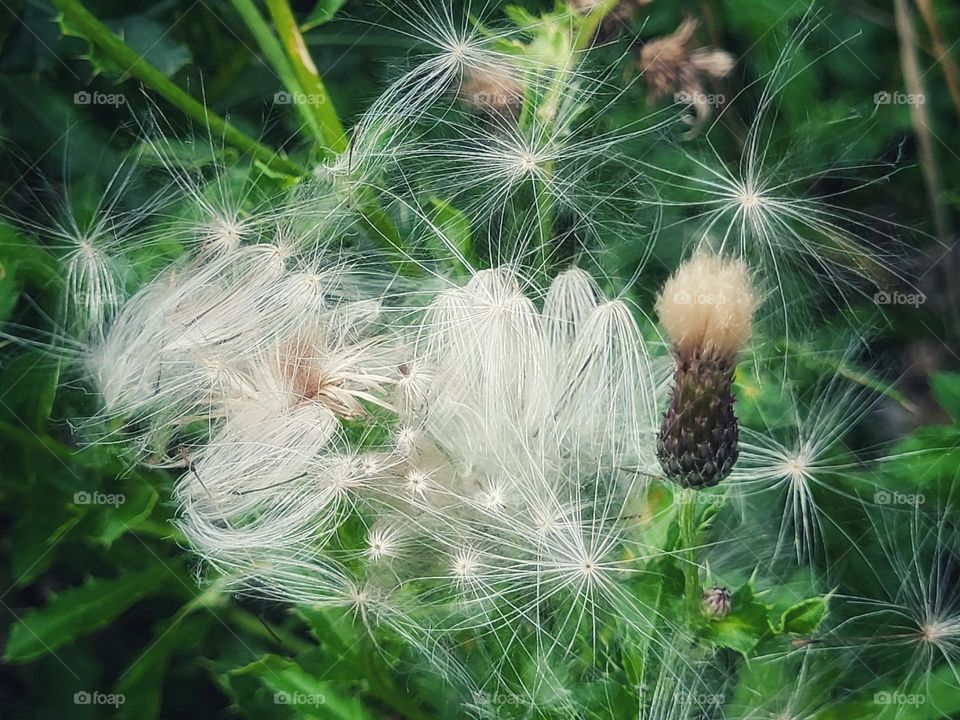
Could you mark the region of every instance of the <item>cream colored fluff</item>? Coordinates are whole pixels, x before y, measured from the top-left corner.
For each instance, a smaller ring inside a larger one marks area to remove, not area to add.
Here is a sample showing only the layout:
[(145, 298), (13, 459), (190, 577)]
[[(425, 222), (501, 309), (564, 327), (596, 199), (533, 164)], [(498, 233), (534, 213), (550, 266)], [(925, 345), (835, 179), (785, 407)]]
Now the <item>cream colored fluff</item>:
[(657, 314), (671, 341), (676, 352), (683, 358), (698, 352), (732, 360), (749, 340), (753, 315), (758, 303), (757, 294), (752, 286), (746, 264), (739, 260), (728, 259), (699, 250), (695, 255), (679, 267), (665, 284), (656, 306)]

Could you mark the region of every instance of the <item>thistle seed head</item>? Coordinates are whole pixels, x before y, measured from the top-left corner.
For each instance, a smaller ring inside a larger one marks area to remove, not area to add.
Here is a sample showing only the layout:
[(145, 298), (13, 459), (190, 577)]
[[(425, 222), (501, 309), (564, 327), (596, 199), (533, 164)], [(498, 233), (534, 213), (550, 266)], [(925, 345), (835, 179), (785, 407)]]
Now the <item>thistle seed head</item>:
[(757, 301), (745, 264), (698, 252), (667, 281), (657, 304), (658, 315), (671, 340), (676, 361), (673, 389), (668, 409), (662, 420), (657, 449), (658, 459), (667, 477), (684, 487), (697, 489), (716, 485), (730, 473), (739, 456), (739, 429), (735, 412), (732, 385), (736, 356), (749, 338), (752, 317)]

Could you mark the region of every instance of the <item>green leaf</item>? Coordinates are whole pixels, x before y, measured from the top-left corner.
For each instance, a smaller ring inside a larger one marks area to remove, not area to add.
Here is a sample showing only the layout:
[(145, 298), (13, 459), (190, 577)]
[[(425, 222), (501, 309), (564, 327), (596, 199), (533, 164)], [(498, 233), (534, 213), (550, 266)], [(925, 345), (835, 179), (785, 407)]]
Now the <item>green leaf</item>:
[[(435, 210), (431, 219), (438, 232), (436, 253), (437, 257), (450, 257), (452, 249), (460, 254), (468, 264), (476, 266), (472, 243), (472, 233), (469, 220), (465, 214), (446, 201), (438, 198), (431, 198), (430, 202)], [(458, 261), (456, 267), (463, 269)]]
[(11, 297), (13, 293), (19, 294), (19, 289), (25, 284), (39, 290), (61, 283), (61, 272), (59, 266), (53, 257), (31, 237), (22, 235), (8, 223), (0, 222), (0, 321), (6, 319), (5, 313), (12, 309)]
[(938, 372), (931, 375), (930, 380), (931, 389), (937, 402), (950, 416), (954, 422), (960, 422), (960, 373), (954, 372)]
[(301, 32), (305, 32), (329, 22), (343, 6), (347, 0), (318, 0), (311, 13), (301, 26)]
[(32, 431), (39, 434), (44, 434), (44, 428), (50, 416), (58, 388), (60, 375), (60, 362), (42, 351), (32, 351), (17, 356), (5, 365), (0, 373), (0, 419), (21, 427), (25, 425)]
[(12, 535), (13, 547), (11, 566), (14, 584), (18, 586), (25, 586), (31, 583), (41, 574), (47, 570), (57, 555), (55, 551), (60, 540), (75, 527), (81, 519), (73, 515), (66, 518), (60, 513), (51, 512), (50, 507), (46, 502), (39, 502), (39, 493), (33, 492), (33, 501), (18, 519)]
[(731, 613), (724, 617), (710, 622), (708, 629), (708, 637), (717, 645), (729, 648), (746, 655), (771, 631), (768, 606), (757, 600), (751, 580), (732, 594)]
[(364, 720), (371, 717), (357, 698), (338, 691), (329, 683), (319, 679), (306, 671), (294, 660), (267, 654), (257, 661), (230, 672), (234, 676), (254, 676), (269, 690), (276, 705), (288, 706), (309, 717), (350, 720)]
[(504, 14), (516, 25), (521, 28), (528, 28), (535, 27), (540, 22), (540, 18), (521, 7), (516, 5), (506, 5), (504, 8)]
[(880, 463), (883, 489), (905, 493), (920, 492), (930, 498), (938, 495), (952, 501), (952, 490), (955, 479), (960, 473), (960, 425), (932, 425), (916, 430), (899, 443)]
[(126, 700), (117, 713), (120, 717), (138, 720), (152, 720), (160, 716), (163, 697), (163, 682), (173, 654), (200, 645), (213, 621), (213, 614), (203, 613), (198, 615), (177, 616), (170, 622), (164, 622), (157, 627), (147, 647), (125, 671), (116, 686), (116, 692), (122, 694)]
[(128, 531), (135, 528), (140, 522), (149, 518), (159, 498), (157, 491), (141, 477), (128, 478), (119, 489), (104, 494), (115, 499), (114, 504), (102, 504), (96, 506), (96, 512), (92, 514), (90, 522), (92, 526), (90, 533), (96, 540), (106, 546), (110, 546), (115, 540)]
[(4, 656), (7, 662), (26, 662), (53, 651), (59, 647), (109, 624), (117, 617), (168, 579), (171, 571), (163, 565), (154, 565), (142, 570), (129, 573), (110, 579), (92, 578), (83, 585), (66, 591), (54, 597), (44, 607), (24, 613), (12, 627)]
[(789, 633), (803, 635), (809, 635), (817, 628), (826, 617), (829, 611), (829, 594), (818, 597), (810, 598), (800, 601), (788, 609), (782, 614), (777, 629), (777, 633)]
[(16, 275), (14, 266), (0, 258), (0, 323), (5, 322), (9, 317), (18, 300), (20, 293), (20, 288), (15, 281)]

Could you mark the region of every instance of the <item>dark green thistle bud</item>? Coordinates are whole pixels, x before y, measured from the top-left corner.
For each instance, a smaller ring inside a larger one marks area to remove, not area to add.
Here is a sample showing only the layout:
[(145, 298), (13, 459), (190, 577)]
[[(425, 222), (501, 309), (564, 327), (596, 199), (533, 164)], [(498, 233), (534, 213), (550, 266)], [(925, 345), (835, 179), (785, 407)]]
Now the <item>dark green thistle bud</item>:
[(757, 304), (745, 264), (704, 253), (698, 253), (679, 268), (666, 284), (657, 304), (657, 312), (672, 342), (676, 364), (670, 404), (663, 418), (658, 438), (658, 458), (666, 476), (685, 488), (699, 489), (716, 485), (730, 473), (739, 455), (739, 431), (732, 390), (736, 356), (749, 337), (752, 316)]

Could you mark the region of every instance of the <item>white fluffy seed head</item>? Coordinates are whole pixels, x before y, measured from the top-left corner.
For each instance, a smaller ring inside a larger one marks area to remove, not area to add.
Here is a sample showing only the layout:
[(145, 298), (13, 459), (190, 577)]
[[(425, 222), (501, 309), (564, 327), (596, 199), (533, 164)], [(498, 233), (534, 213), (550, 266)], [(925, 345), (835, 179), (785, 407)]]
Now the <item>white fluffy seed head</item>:
[(742, 261), (724, 258), (705, 251), (698, 251), (667, 280), (657, 302), (656, 309), (660, 321), (667, 333), (675, 351), (681, 358), (708, 354), (730, 362), (749, 340), (753, 316), (758, 304), (758, 297), (750, 278), (747, 266)]

